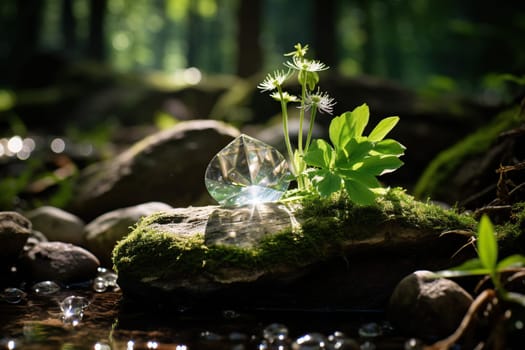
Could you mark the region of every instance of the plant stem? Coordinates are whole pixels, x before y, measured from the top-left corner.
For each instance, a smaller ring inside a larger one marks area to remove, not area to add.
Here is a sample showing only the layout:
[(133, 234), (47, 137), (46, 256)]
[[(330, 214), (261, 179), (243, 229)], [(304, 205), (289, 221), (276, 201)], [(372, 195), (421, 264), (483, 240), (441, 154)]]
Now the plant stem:
[[(303, 127), (305, 111), (306, 86), (306, 78), (304, 78), (301, 84), (301, 97), (300, 118), (299, 123), (298, 144), (298, 149), (300, 154), (302, 155), (303, 153), (303, 145), (302, 141), (303, 135)], [(299, 74), (303, 73), (305, 71), (301, 71)], [(306, 74), (303, 75), (306, 77)]]
[(313, 105), (312, 108), (310, 120), (309, 125), (309, 129), (308, 133), (304, 150), (304, 154), (305, 153), (307, 152), (311, 141), (311, 137), (313, 132), (313, 128), (317, 110), (317, 106)]
[(289, 160), (292, 165), (292, 171), (296, 176), (295, 171), (295, 167), (293, 153), (289, 135), (288, 120), (287, 107), (287, 103), (284, 101), (282, 89), (279, 85), (277, 88), (280, 96), (281, 107), (282, 111), (282, 115), (283, 131), (285, 140), (285, 144), (287, 149)]

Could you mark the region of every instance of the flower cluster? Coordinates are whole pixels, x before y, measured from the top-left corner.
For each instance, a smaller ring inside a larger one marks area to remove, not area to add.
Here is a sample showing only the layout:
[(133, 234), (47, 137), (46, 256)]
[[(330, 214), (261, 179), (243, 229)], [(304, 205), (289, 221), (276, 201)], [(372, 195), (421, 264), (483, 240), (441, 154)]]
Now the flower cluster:
[[(330, 69), (325, 64), (317, 60), (309, 59), (305, 57), (308, 50), (308, 45), (295, 44), (293, 52), (285, 54), (285, 56), (291, 56), (291, 60), (286, 61), (284, 65), (288, 70), (277, 70), (267, 75), (265, 79), (257, 87), (263, 92), (271, 92), (270, 96), (281, 103), (283, 128), (286, 146), (289, 158), (292, 165), (292, 171), (297, 178), (298, 188), (305, 188), (306, 184), (306, 179), (301, 174), (305, 166), (303, 159), (303, 155), (307, 151), (310, 144), (315, 119), (317, 112), (329, 114), (332, 114), (334, 106), (336, 102), (326, 92), (322, 92), (318, 86), (319, 80), (318, 72)], [(296, 150), (292, 147), (288, 127), (288, 103), (299, 103), (300, 114), (299, 115), (299, 131)], [(297, 72), (297, 77), (301, 90), (300, 97), (289, 93), (282, 89), (286, 81)], [(308, 132), (306, 142), (303, 143), (303, 130), (306, 112), (310, 112)]]

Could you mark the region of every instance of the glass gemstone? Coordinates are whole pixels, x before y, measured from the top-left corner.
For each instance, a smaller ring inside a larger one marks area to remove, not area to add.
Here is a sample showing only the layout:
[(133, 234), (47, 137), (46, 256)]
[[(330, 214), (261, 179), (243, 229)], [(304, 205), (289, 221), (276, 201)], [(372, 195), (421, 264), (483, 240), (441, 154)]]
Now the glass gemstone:
[(273, 202), (279, 200), (289, 186), (290, 174), (286, 160), (282, 154), (270, 145), (246, 135), (242, 134), (215, 155), (208, 165), (205, 175), (205, 184), (209, 193), (219, 204), (227, 206), (237, 206), (267, 202)]

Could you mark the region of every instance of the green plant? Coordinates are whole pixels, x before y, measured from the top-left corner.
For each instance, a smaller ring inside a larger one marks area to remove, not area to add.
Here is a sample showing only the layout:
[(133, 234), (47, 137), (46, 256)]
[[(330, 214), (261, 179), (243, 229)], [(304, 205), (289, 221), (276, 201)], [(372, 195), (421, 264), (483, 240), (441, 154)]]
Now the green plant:
[(365, 103), (351, 112), (347, 112), (333, 119), (329, 128), (329, 137), (333, 147), (327, 142), (321, 139), (315, 141), (307, 151), (303, 158), (306, 164), (315, 167), (305, 170), (308, 178), (315, 189), (323, 196), (327, 196), (344, 189), (353, 201), (359, 204), (371, 204), (375, 199), (377, 194), (384, 194), (384, 189), (375, 177), (395, 170), (400, 167), (403, 163), (398, 157), (404, 153), (405, 147), (393, 139), (383, 139), (399, 121), (399, 117), (389, 117), (380, 121), (367, 137), (362, 135), (369, 119), (369, 108)]
[(483, 215), (478, 226), (478, 233), (476, 243), (478, 258), (471, 259), (456, 267), (448, 270), (440, 271), (437, 274), (442, 277), (456, 277), (474, 275), (488, 275), (500, 297), (506, 300), (518, 303), (525, 307), (525, 295), (509, 292), (505, 289), (501, 281), (501, 274), (515, 268), (525, 266), (525, 256), (516, 254), (507, 257), (498, 262), (498, 249), (497, 240), (493, 225), (487, 215)]
[[(329, 68), (322, 62), (305, 58), (309, 46), (297, 44), (294, 51), (284, 55), (293, 57), (284, 64), (289, 70), (277, 70), (267, 76), (257, 87), (263, 91), (274, 91), (270, 96), (281, 103), (283, 129), (286, 147), (293, 174), (296, 178), (299, 190), (316, 193), (325, 197), (337, 192), (346, 191), (353, 202), (363, 205), (370, 205), (378, 194), (383, 194), (384, 190), (376, 177), (395, 170), (403, 164), (398, 158), (404, 153), (405, 147), (394, 139), (383, 139), (399, 121), (399, 117), (388, 117), (379, 122), (368, 136), (362, 136), (369, 119), (369, 107), (364, 104), (333, 119), (329, 127), (329, 135), (332, 145), (321, 139), (312, 141), (312, 132), (317, 112), (331, 114), (335, 103), (333, 98), (319, 89), (319, 72)], [(299, 128), (297, 148), (292, 147), (288, 126), (288, 103), (299, 103)], [(284, 83), (296, 72), (301, 91), (298, 97), (283, 90)], [(309, 111), (309, 125), (306, 139), (303, 143), (305, 117)]]

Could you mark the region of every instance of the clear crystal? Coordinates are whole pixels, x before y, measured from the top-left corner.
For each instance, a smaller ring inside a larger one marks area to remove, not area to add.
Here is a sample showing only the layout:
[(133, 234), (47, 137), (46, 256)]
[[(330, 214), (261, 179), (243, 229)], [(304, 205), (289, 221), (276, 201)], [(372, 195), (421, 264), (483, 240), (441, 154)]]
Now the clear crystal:
[(286, 160), (282, 154), (273, 147), (246, 135), (242, 134), (224, 148), (210, 161), (205, 174), (205, 182), (208, 192), (219, 204), (229, 206), (237, 206), (267, 202), (273, 202), (279, 200), (289, 186), (290, 174)]
[(84, 297), (80, 296), (69, 296), (67, 297), (61, 301), (59, 305), (62, 312), (65, 312), (69, 310), (71, 311), (82, 310), (86, 308), (89, 304), (90, 303), (88, 299)]

